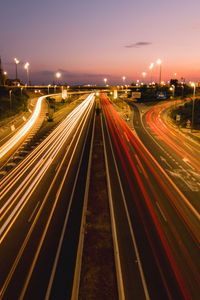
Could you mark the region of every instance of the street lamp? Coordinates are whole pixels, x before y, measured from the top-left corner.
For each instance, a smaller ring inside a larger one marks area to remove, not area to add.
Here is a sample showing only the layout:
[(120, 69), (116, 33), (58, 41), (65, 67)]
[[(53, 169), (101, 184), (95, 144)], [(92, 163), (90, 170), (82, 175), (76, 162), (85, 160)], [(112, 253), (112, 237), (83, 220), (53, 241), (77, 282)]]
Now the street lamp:
[(175, 95), (175, 85), (172, 85), (170, 88), (170, 90), (172, 91), (173, 99)]
[(52, 84), (48, 84), (48, 95), (49, 93), (49, 89), (51, 85)]
[(125, 83), (126, 77), (124, 76), (122, 77), (123, 83)]
[(55, 75), (58, 81), (59, 84), (59, 80), (61, 77), (61, 73), (59, 72), (58, 71)]
[(5, 70), (3, 73), (3, 84), (5, 87), (5, 84), (7, 76), (7, 72)]
[(16, 81), (18, 78), (18, 72), (17, 67), (20, 62), (17, 58), (14, 58), (15, 64), (16, 77)]
[(194, 110), (195, 106), (194, 108), (195, 104), (195, 98), (196, 86), (194, 82), (192, 82), (191, 85), (193, 88), (193, 98), (192, 113), (192, 120), (191, 133), (192, 131), (192, 130), (194, 126)]
[(105, 86), (107, 82), (107, 78), (104, 78)]
[(159, 60), (158, 58), (157, 63), (160, 67), (159, 70), (159, 84), (161, 84), (161, 70), (162, 72), (161, 67), (162, 62), (160, 58)]
[(142, 72), (142, 75), (145, 82), (146, 72)]
[(29, 70), (29, 67), (30, 65), (27, 61), (24, 66), (25, 70), (26, 68), (27, 74), (27, 85), (30, 85)]

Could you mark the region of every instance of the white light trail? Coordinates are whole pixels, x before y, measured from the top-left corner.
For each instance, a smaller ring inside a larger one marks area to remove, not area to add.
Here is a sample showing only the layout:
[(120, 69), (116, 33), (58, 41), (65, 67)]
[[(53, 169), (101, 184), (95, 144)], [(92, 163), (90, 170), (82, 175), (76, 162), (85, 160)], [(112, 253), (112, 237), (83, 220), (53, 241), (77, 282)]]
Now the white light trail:
[(46, 96), (43, 96), (38, 99), (38, 100), (34, 111), (31, 117), (27, 123), (9, 140), (0, 148), (0, 159), (8, 153), (20, 140), (21, 139), (24, 137), (33, 126), (35, 123), (39, 115), (40, 114), (42, 101)]

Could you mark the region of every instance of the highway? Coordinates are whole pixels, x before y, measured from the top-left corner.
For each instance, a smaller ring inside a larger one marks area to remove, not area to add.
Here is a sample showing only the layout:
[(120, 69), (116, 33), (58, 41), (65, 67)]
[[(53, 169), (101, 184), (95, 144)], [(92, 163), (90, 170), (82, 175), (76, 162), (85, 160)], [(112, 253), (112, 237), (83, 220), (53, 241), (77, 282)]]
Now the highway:
[(92, 122), (94, 110), (94, 94), (91, 94), (83, 101), (57, 126), (55, 130), (6, 176), (0, 182), (0, 252), (1, 262), (0, 285), (0, 299), (56, 299), (70, 299), (73, 282), (73, 278), (82, 211), (88, 160), (92, 130)]
[(200, 290), (199, 286), (200, 278), (199, 242), (200, 238), (200, 217), (197, 210), (177, 187), (153, 156), (136, 135), (120, 117), (104, 94), (101, 98), (103, 109), (103, 119), (108, 169), (116, 227), (119, 252), (120, 268), (125, 299), (199, 299)]
[[(133, 125), (136, 132), (144, 144), (170, 177), (198, 212), (200, 211), (200, 204), (198, 200), (200, 197), (200, 145), (196, 142), (183, 134), (178, 130), (169, 125), (166, 120), (167, 110), (174, 106), (174, 102), (169, 101), (146, 109), (146, 113), (142, 113), (139, 105), (134, 105), (134, 110)], [(177, 101), (175, 103), (177, 106)]]
[(0, 142), (1, 145), (0, 150), (0, 166), (8, 159), (24, 140), (27, 136), (34, 128), (36, 129), (40, 127), (42, 122), (44, 119), (44, 112), (42, 111), (42, 107), (44, 107), (44, 101), (43, 101), (46, 97), (47, 96), (43, 96), (38, 98), (35, 105), (34, 110), (30, 117), (23, 125), (24, 126), (19, 126), (21, 125), (20, 123), (18, 127), (14, 132), (14, 134), (10, 134), (5, 138), (3, 138)]

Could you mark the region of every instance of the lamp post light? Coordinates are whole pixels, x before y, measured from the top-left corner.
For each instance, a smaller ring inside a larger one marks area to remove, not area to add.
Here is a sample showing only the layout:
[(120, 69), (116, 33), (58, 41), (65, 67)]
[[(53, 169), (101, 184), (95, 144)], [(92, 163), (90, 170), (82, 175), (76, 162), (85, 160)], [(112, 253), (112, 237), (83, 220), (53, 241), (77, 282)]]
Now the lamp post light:
[(125, 83), (126, 77), (124, 76), (122, 77), (123, 83), (124, 85)]
[(58, 71), (55, 75), (58, 81), (58, 85), (59, 84), (59, 80), (61, 77), (61, 73), (59, 72)]
[(54, 85), (54, 93), (56, 93), (56, 89), (57, 85)]
[(29, 72), (29, 67), (30, 65), (27, 61), (24, 66), (25, 70), (26, 68), (27, 74), (27, 85), (30, 85), (30, 81)]
[(49, 89), (51, 85), (52, 84), (48, 84), (47, 88), (48, 86), (48, 95), (49, 93)]
[(14, 58), (15, 64), (15, 71), (16, 75), (15, 76), (17, 81), (18, 77), (18, 71), (17, 67), (20, 62), (17, 58)]
[(175, 85), (172, 85), (171, 87), (173, 98), (175, 97)]
[(107, 78), (104, 78), (105, 86), (107, 83)]
[(7, 73), (5, 70), (3, 73), (3, 85), (5, 86), (6, 81)]
[(146, 72), (142, 72), (142, 75), (145, 82)]
[(194, 82), (192, 82), (191, 85), (193, 88), (193, 97), (192, 101), (193, 99), (192, 106), (192, 118), (191, 131), (191, 133), (194, 127), (194, 117), (195, 103), (195, 98), (196, 86)]
[(159, 60), (158, 58), (157, 63), (160, 67), (159, 70), (159, 84), (161, 84), (161, 73), (162, 69), (161, 66), (162, 62), (160, 58)]

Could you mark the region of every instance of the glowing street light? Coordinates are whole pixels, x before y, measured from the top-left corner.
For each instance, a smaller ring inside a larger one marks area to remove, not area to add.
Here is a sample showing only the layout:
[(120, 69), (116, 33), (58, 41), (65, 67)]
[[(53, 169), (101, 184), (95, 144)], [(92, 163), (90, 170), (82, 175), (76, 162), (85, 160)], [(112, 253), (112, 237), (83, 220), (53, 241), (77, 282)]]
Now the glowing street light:
[(170, 87), (170, 91), (172, 91), (172, 95), (174, 99), (175, 93), (175, 85), (173, 85)]
[(107, 78), (104, 78), (105, 86), (107, 83)]
[(125, 83), (126, 77), (124, 76), (122, 77), (123, 83)]
[(58, 79), (61, 77), (61, 73), (59, 72), (58, 73), (57, 71), (56, 76)]
[(60, 72), (56, 72), (55, 77), (56, 75), (57, 81), (58, 86), (60, 83), (61, 73)]
[(146, 72), (142, 72), (143, 79), (145, 80), (145, 78), (147, 74)]
[(48, 84), (47, 88), (48, 86), (48, 95), (49, 93), (49, 89), (51, 85), (52, 84)]
[(17, 58), (14, 58), (15, 64), (16, 78), (17, 80), (18, 78), (18, 72), (17, 67), (20, 62)]
[(27, 74), (27, 85), (30, 85), (29, 70), (29, 67), (30, 65), (27, 61), (24, 66), (25, 70), (26, 68)]
[(3, 85), (5, 86), (7, 76), (7, 72), (5, 70), (3, 73)]
[(157, 63), (160, 67), (159, 70), (159, 84), (161, 84), (161, 66), (162, 62), (160, 58), (159, 60), (158, 58)]

